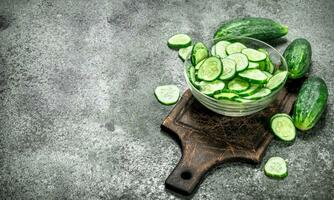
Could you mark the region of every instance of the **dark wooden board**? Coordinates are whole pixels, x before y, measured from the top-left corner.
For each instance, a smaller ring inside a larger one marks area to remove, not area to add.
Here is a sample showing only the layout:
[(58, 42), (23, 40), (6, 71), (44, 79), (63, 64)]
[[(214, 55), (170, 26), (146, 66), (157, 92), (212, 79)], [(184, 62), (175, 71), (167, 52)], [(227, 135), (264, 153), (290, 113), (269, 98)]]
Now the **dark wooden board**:
[(179, 141), (182, 151), (182, 157), (179, 162), (165, 182), (166, 188), (183, 195), (191, 195), (195, 190), (207, 173), (214, 167), (228, 161), (239, 161), (256, 164), (260, 162), (267, 147), (273, 138), (270, 130), (269, 121), (271, 116), (278, 112), (282, 112), (289, 113), (293, 106), (296, 96), (297, 89), (288, 91), (285, 87), (279, 94), (274, 103), (264, 110), (249, 116), (241, 117), (229, 117), (217, 114), (209, 110), (202, 105), (194, 98), (189, 89), (184, 93), (180, 100), (164, 120), (161, 126), (162, 129), (170, 134)]

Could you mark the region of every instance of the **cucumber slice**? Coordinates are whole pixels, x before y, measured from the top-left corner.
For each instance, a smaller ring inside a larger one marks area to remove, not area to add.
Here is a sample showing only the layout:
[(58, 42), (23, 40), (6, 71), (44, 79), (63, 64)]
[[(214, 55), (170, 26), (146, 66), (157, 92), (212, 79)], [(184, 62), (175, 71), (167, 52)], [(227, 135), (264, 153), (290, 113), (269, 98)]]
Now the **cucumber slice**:
[(204, 59), (198, 63), (195, 67), (196, 70), (198, 70), (202, 64), (203, 64), (206, 59)]
[(196, 71), (194, 67), (192, 65), (189, 69), (189, 79), (192, 84), (197, 88), (199, 85), (196, 79), (196, 75), (195, 73)]
[(272, 74), (266, 71), (262, 71), (267, 77), (267, 82), (273, 75)]
[(226, 57), (227, 58), (234, 60), (236, 63), (236, 71), (240, 72), (241, 71), (245, 70), (246, 69), (248, 65), (248, 61), (247, 56), (243, 55), (245, 54), (239, 53), (234, 53), (236, 54), (232, 54)]
[(255, 69), (259, 68), (259, 63), (257, 62), (249, 62), (248, 67), (248, 69)]
[(225, 58), (221, 60), (223, 65), (223, 72), (220, 76), (219, 79), (222, 80), (228, 80), (232, 78), (233, 78), (236, 73), (236, 63), (231, 59)]
[(244, 80), (237, 77), (238, 78), (235, 78), (228, 83), (228, 89), (232, 91), (239, 92), (241, 92), (247, 90), (249, 87), (250, 86), (248, 82)]
[(211, 48), (211, 54), (212, 56), (216, 56), (216, 46), (214, 44)]
[(222, 72), (223, 70), (222, 64), (220, 59), (217, 57), (214, 56), (207, 58), (199, 68), (198, 73), (197, 75), (198, 79), (206, 81), (212, 81), (218, 78)]
[(245, 99), (240, 97), (237, 97), (232, 100), (242, 103), (247, 103), (254, 102), (254, 100)]
[(284, 72), (280, 72), (276, 74), (269, 79), (267, 85), (266, 83), (266, 87), (272, 90), (276, 89), (277, 88), (282, 84), (283, 84), (283, 83), (287, 77), (288, 72), (286, 71), (282, 71)]
[(266, 59), (267, 57), (267, 55), (266, 54), (251, 48), (246, 48), (241, 51), (241, 53), (242, 53), (246, 55), (249, 61), (251, 61), (258, 62)]
[(246, 46), (241, 43), (237, 42), (229, 44), (226, 48), (226, 51), (228, 55), (235, 53), (240, 53), (243, 49), (247, 48)]
[(227, 56), (226, 49), (226, 47), (231, 43), (227, 41), (221, 41), (217, 43), (216, 42), (215, 48), (215, 52), (216, 56), (221, 57), (219, 58), (223, 58)]
[(294, 125), (290, 116), (284, 113), (280, 113), (275, 115), (271, 118), (271, 128), (275, 135), (276, 136), (281, 140), (286, 142), (290, 142), (294, 140), (296, 136), (296, 130)]
[(275, 70), (275, 66), (274, 65), (270, 60), (271, 59), (267, 58), (268, 60), (266, 67), (266, 71), (267, 71), (272, 74)]
[(237, 97), (238, 97), (238, 95), (234, 93), (224, 92), (220, 93), (216, 94), (215, 93), (214, 98), (219, 100), (220, 99), (226, 99), (231, 100)]
[(174, 104), (178, 101), (180, 94), (180, 92), (177, 86), (175, 85), (162, 85), (164, 86), (159, 86), (155, 89), (155, 93), (154, 91), (156, 97), (159, 102), (165, 105), (170, 105)]
[(184, 61), (185, 61), (190, 53), (191, 53), (192, 49), (193, 46), (189, 46), (189, 47), (179, 49), (178, 54), (180, 58)]
[(282, 179), (288, 176), (288, 170), (287, 165), (284, 159), (280, 157), (271, 157), (266, 163), (264, 167), (264, 171), (265, 175), (271, 178)]
[(192, 41), (191, 39), (188, 35), (184, 34), (177, 34), (173, 36), (168, 40), (167, 44), (169, 48), (173, 49), (177, 49), (184, 48), (190, 46)]
[(269, 95), (271, 92), (271, 90), (266, 88), (261, 88), (260, 90), (253, 94), (252, 95), (243, 97), (243, 98), (247, 99), (251, 99), (253, 100), (262, 98)]
[(238, 75), (244, 79), (245, 79), (251, 82), (256, 83), (264, 83), (266, 82), (268, 77), (260, 70), (258, 69), (247, 69), (247, 70), (240, 72)]
[(193, 46), (191, 54), (191, 64), (192, 62), (193, 66), (195, 66), (201, 61), (209, 56), (209, 53), (207, 47), (203, 44), (205, 43), (199, 42), (198, 42)]
[(260, 90), (262, 86), (259, 84), (251, 84), (251, 86), (246, 90), (242, 92), (238, 93), (238, 95), (243, 96), (249, 96), (255, 93)]
[(210, 96), (214, 94), (215, 93), (219, 92), (223, 90), (225, 86), (225, 84), (224, 82), (219, 80), (216, 80), (211, 82), (201, 81), (200, 84), (200, 90), (202, 93)]

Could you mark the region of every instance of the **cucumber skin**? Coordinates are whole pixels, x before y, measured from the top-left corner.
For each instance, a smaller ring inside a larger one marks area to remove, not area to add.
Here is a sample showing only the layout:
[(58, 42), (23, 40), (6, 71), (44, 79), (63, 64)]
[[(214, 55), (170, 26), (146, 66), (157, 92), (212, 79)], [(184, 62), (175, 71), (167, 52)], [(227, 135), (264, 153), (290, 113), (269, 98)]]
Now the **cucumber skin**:
[(305, 81), (300, 90), (295, 103), (292, 117), (294, 125), (300, 130), (305, 131), (311, 129), (319, 120), (326, 107), (327, 103), (328, 95), (328, 90), (326, 84), (322, 78), (316, 77), (311, 77)]
[(293, 41), (286, 49), (283, 54), (283, 55), (286, 60), (288, 66), (289, 72), (289, 78), (291, 79), (295, 79), (303, 77), (310, 67), (311, 61), (312, 52), (310, 43), (305, 39), (301, 38), (298, 38)]
[(241, 18), (225, 21), (217, 30), (214, 35), (214, 39), (226, 37), (233, 37), (237, 36), (250, 37), (266, 41), (271, 40), (282, 37), (288, 33), (288, 27), (281, 24), (270, 19), (265, 18), (248, 17), (244, 18)]

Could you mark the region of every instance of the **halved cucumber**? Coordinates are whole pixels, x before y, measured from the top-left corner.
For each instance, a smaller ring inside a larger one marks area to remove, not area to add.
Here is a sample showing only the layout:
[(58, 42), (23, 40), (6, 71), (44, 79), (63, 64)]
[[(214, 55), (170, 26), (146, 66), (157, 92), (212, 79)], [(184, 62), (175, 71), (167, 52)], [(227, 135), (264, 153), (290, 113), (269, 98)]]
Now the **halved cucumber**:
[(262, 85), (258, 84), (251, 84), (251, 86), (246, 90), (238, 93), (238, 95), (243, 96), (249, 96), (255, 93), (259, 90), (261, 89)]
[(264, 53), (251, 48), (246, 48), (242, 50), (241, 53), (245, 54), (249, 60), (250, 61), (258, 62), (266, 59), (267, 57), (268, 56)]
[(248, 69), (254, 69), (255, 67), (255, 69), (259, 68), (259, 63), (257, 62), (249, 62), (248, 67)]
[(266, 176), (273, 178), (281, 179), (286, 177), (288, 174), (288, 170), (287, 165), (284, 159), (280, 157), (271, 157), (266, 163), (264, 167), (264, 172)]
[(239, 92), (241, 92), (247, 90), (249, 87), (250, 86), (248, 82), (244, 80), (237, 77), (238, 78), (235, 78), (228, 83), (228, 89), (232, 91)]
[(260, 90), (253, 94), (252, 95), (243, 97), (243, 98), (247, 99), (251, 99), (253, 100), (262, 98), (269, 95), (271, 92), (271, 90), (266, 88), (261, 88)]
[(226, 47), (231, 43), (227, 41), (221, 41), (217, 43), (216, 42), (215, 49), (215, 55), (221, 58), (223, 58), (227, 56), (226, 49)]
[(184, 34), (177, 34), (173, 36), (168, 40), (168, 42), (167, 43), (169, 48), (176, 49), (184, 48), (190, 46), (192, 41), (190, 37), (188, 35)]
[(219, 79), (224, 80), (228, 80), (232, 78), (233, 78), (236, 73), (236, 62), (235, 64), (234, 60), (227, 58), (225, 58), (221, 60), (223, 65), (223, 73), (220, 75)]
[(258, 69), (247, 69), (247, 70), (240, 72), (238, 75), (244, 79), (245, 79), (251, 82), (256, 83), (264, 83), (266, 82), (268, 77), (260, 70)]
[(236, 63), (236, 71), (242, 71), (246, 69), (248, 65), (248, 61), (247, 56), (243, 55), (245, 54), (239, 53), (235, 53), (233, 54), (232, 54), (226, 57), (227, 58), (234, 60)]
[(178, 101), (180, 93), (180, 92), (177, 86), (175, 85), (165, 85), (163, 86), (159, 86), (155, 89), (155, 93), (154, 91), (156, 97), (159, 102), (165, 105), (170, 105), (174, 104)]
[(235, 53), (240, 53), (243, 49), (247, 48), (246, 46), (241, 43), (237, 42), (229, 44), (226, 48), (226, 51), (228, 55)]
[(225, 86), (225, 84), (224, 82), (219, 80), (216, 80), (211, 82), (201, 81), (199, 85), (200, 86), (200, 90), (202, 93), (210, 96), (214, 94), (215, 93), (219, 92), (223, 90)]
[(234, 93), (227, 92), (223, 92), (221, 93), (215, 94), (214, 97), (216, 99), (226, 99), (231, 100), (237, 97), (238, 97), (238, 95)]
[(288, 72), (286, 71), (282, 71), (284, 72), (280, 72), (276, 74), (269, 79), (267, 85), (266, 83), (266, 87), (270, 89), (271, 90), (273, 90), (277, 88), (282, 84), (283, 84), (283, 83), (287, 77)]
[(201, 61), (209, 56), (209, 53), (207, 48), (202, 42), (198, 42), (193, 46), (191, 54), (191, 64), (192, 62), (193, 66), (195, 66)]
[(178, 54), (180, 58), (184, 61), (185, 61), (190, 53), (191, 53), (192, 49), (193, 46), (189, 46), (189, 47), (179, 49)]
[(196, 70), (198, 70), (202, 64), (203, 64), (206, 59), (204, 59), (198, 63), (195, 67)]
[(198, 79), (206, 81), (212, 81), (218, 78), (222, 72), (223, 70), (222, 64), (220, 59), (217, 57), (213, 56), (208, 58), (207, 58), (199, 68), (197, 75)]
[(290, 142), (294, 140), (296, 136), (296, 130), (294, 125), (290, 116), (284, 113), (278, 113), (280, 114), (276, 114), (271, 118), (270, 123), (271, 121), (271, 128), (275, 135), (276, 136), (283, 141), (288, 142)]

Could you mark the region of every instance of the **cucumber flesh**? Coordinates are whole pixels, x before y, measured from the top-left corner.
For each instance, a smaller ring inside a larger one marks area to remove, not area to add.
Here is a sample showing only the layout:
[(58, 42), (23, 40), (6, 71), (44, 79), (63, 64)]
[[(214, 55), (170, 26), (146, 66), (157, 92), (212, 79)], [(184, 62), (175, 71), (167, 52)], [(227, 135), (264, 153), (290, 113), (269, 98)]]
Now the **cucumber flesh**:
[(251, 86), (246, 90), (239, 93), (238, 94), (238, 95), (243, 96), (249, 96), (255, 93), (259, 90), (261, 89), (261, 85), (259, 84), (251, 84)]
[(221, 57), (219, 58), (223, 58), (227, 56), (226, 49), (226, 47), (231, 43), (227, 41), (221, 41), (217, 43), (216, 42), (215, 48), (215, 52), (216, 56)]
[(187, 59), (189, 54), (191, 53), (192, 49), (193, 46), (189, 46), (189, 47), (179, 49), (178, 54), (180, 58), (184, 61)]
[(248, 65), (248, 61), (247, 56), (241, 53), (235, 53), (233, 54), (232, 54), (226, 57), (227, 58), (234, 60), (236, 63), (236, 71), (242, 71), (246, 69)]
[(267, 85), (266, 83), (266, 87), (270, 89), (271, 90), (273, 90), (277, 88), (282, 84), (283, 84), (283, 83), (287, 77), (288, 72), (286, 71), (282, 72), (276, 74), (269, 79)]
[(174, 49), (178, 49), (187, 47), (191, 45), (192, 40), (188, 35), (184, 34), (177, 34), (173, 36), (168, 40), (168, 42), (167, 43), (169, 48)]
[(271, 90), (266, 88), (261, 88), (260, 90), (253, 94), (252, 95), (243, 97), (243, 98), (247, 99), (251, 99), (253, 100), (262, 98), (269, 95), (271, 92)]
[(226, 99), (231, 100), (237, 97), (238, 97), (238, 95), (234, 93), (224, 92), (216, 94), (214, 96), (215, 99)]
[(216, 80), (211, 82), (201, 81), (199, 85), (200, 89), (200, 90), (202, 93), (210, 96), (213, 95), (213, 94), (223, 90), (225, 86), (225, 84), (224, 82), (219, 80)]
[(198, 83), (196, 79), (196, 74), (195, 73), (196, 71), (194, 67), (192, 65), (189, 69), (189, 78), (191, 83), (196, 87), (198, 87)]
[(240, 97), (235, 97), (233, 100), (237, 102), (243, 103), (247, 103), (254, 102), (254, 100), (245, 99)]
[(204, 59), (198, 63), (195, 67), (196, 70), (198, 70), (202, 64), (203, 64), (206, 59)]
[(266, 163), (264, 167), (264, 171), (265, 175), (271, 178), (281, 179), (286, 177), (288, 174), (288, 170), (287, 165), (284, 159), (280, 157), (271, 157)]
[(191, 63), (195, 66), (201, 61), (209, 56), (209, 53), (207, 48), (204, 43), (200, 42), (198, 42), (193, 46), (191, 54)]
[(238, 75), (244, 79), (245, 79), (251, 82), (256, 83), (264, 83), (266, 82), (268, 77), (260, 70), (258, 69), (247, 69), (247, 70), (240, 72)]
[(237, 42), (229, 44), (226, 48), (226, 51), (228, 55), (235, 53), (240, 53), (243, 49), (247, 48), (246, 46), (241, 43)]
[(222, 80), (228, 80), (232, 78), (233, 78), (236, 73), (236, 63), (231, 59), (225, 58), (221, 60), (223, 65), (223, 72), (220, 76), (219, 79)]
[(255, 69), (259, 68), (259, 63), (257, 62), (249, 62), (248, 67), (248, 69)]
[(254, 49), (248, 48), (246, 48), (242, 50), (241, 53), (245, 54), (249, 60), (249, 61), (258, 62), (266, 59), (267, 57), (267, 55), (265, 53), (258, 51)]
[(211, 48), (211, 56), (216, 56), (216, 45), (213, 45)]
[(267, 77), (267, 82), (273, 75), (272, 74), (266, 71), (262, 71)]
[(276, 136), (283, 141), (288, 142), (290, 142), (294, 140), (296, 136), (296, 130), (291, 118), (289, 115), (282, 113), (281, 113), (274, 115), (271, 119), (271, 128), (273, 132), (275, 135)]
[(238, 78), (235, 78), (228, 83), (228, 88), (229, 90), (237, 92), (241, 92), (247, 90), (249, 87), (249, 83), (246, 81), (237, 77)]
[(170, 105), (174, 104), (178, 101), (180, 94), (180, 92), (177, 86), (175, 85), (162, 85), (164, 86), (159, 86), (155, 89), (155, 93), (154, 91), (156, 97), (159, 102), (165, 105)]
[(213, 56), (208, 58), (207, 58), (199, 68), (197, 76), (200, 80), (208, 81), (212, 81), (218, 78), (222, 72), (223, 70), (222, 64), (220, 59), (217, 57)]

